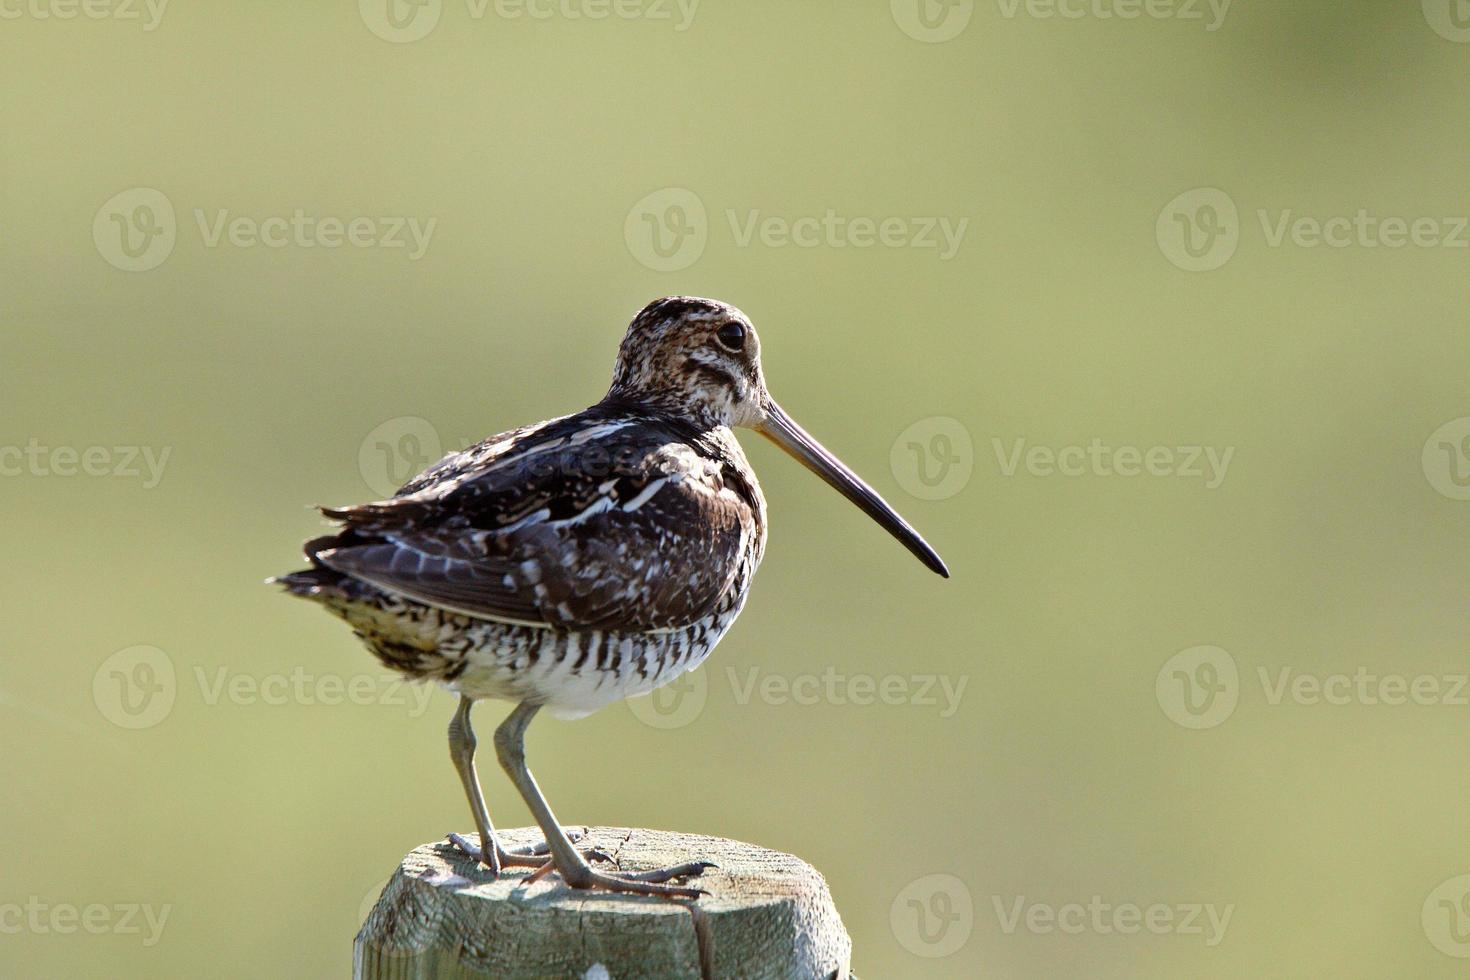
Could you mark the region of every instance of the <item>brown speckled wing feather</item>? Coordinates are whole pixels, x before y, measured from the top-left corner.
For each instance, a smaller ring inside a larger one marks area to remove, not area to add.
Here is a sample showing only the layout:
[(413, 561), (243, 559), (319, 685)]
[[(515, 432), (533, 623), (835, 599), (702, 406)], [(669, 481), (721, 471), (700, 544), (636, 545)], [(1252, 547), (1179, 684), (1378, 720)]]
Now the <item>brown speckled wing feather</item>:
[(424, 603), (479, 617), (568, 629), (644, 631), (678, 628), (708, 615), (728, 588), (756, 524), (743, 484), (727, 485), (717, 450), (663, 419), (615, 417), (593, 408), (579, 415), (499, 436), (438, 463), (390, 500), (325, 512), (347, 526), (336, 538), (314, 542), (313, 559), (335, 570)]

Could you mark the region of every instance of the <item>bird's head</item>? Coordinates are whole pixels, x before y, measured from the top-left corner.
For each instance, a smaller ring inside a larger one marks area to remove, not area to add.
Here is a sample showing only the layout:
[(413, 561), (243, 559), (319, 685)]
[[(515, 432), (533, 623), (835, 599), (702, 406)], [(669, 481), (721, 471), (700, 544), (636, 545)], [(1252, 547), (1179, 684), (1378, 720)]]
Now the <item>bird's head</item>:
[(762, 403), (769, 401), (760, 364), (760, 344), (750, 320), (737, 308), (718, 301), (694, 297), (668, 297), (649, 304), (635, 316), (625, 335), (618, 354), (611, 395), (658, 409), (701, 425), (751, 426), (762, 419)]
[(790, 418), (767, 391), (760, 360), (760, 342), (749, 319), (736, 307), (711, 299), (683, 296), (658, 299), (636, 314), (620, 346), (609, 398), (649, 408), (705, 428), (720, 426), (750, 428), (767, 437), (834, 488), (892, 534), (933, 571), (948, 578), (947, 568), (934, 550), (877, 493)]

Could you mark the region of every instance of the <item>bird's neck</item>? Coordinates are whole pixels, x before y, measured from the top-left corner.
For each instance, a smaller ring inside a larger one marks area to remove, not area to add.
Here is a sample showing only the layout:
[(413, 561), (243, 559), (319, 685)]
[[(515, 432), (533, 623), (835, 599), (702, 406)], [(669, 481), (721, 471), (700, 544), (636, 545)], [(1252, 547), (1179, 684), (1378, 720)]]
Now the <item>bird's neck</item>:
[(599, 404), (614, 411), (641, 413), (657, 417), (678, 427), (690, 430), (692, 435), (708, 433), (714, 430), (730, 428), (729, 407), (700, 393), (676, 389), (660, 390), (639, 390), (625, 389), (615, 385)]

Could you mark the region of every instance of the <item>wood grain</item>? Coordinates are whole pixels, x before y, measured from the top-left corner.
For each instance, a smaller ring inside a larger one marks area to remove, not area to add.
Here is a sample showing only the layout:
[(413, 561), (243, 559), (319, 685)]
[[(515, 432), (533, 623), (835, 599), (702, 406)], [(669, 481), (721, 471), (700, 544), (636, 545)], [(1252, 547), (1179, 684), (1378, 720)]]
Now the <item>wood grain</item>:
[[(852, 946), (821, 874), (797, 857), (736, 841), (644, 829), (590, 828), (580, 845), (602, 848), (626, 871), (646, 870), (694, 859), (712, 860), (719, 866), (692, 882), (711, 893), (693, 902), (572, 890), (553, 874), (527, 884), (525, 869), (511, 869), (495, 880), (445, 841), (422, 845), (406, 856), (363, 925), (354, 944), (354, 976), (366, 980), (426, 980), (430, 978), (571, 978), (591, 980), (750, 978), (754, 980), (848, 979)], [(540, 840), (539, 830), (521, 829), (501, 832), (507, 847)]]

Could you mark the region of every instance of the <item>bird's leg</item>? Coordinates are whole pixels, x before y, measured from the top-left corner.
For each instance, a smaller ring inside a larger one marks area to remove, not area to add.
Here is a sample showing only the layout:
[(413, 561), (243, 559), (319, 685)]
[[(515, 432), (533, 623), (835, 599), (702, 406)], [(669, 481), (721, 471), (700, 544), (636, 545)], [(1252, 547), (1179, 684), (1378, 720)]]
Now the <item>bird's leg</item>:
[(522, 702), (495, 731), (495, 747), (502, 766), (515, 784), (544, 834), (550, 849), (550, 857), (555, 869), (570, 887), (673, 897), (695, 898), (707, 893), (700, 889), (663, 884), (670, 879), (694, 876), (714, 866), (711, 862), (695, 861), (668, 868), (616, 876), (596, 872), (582, 857), (562, 830), (526, 764), (524, 752), (524, 732), (540, 706)]
[(462, 697), (448, 728), (450, 754), (462, 783), (471, 808), (479, 838), (479, 846), (475, 847), (458, 834), (449, 834), (449, 839), (456, 847), (475, 858), (497, 876), (502, 868), (511, 863), (501, 857), (510, 858), (504, 851), (492, 826), (475, 769), (474, 756), (477, 745), (470, 718), (473, 701), (467, 697)]
[[(481, 862), (496, 876), (503, 867), (516, 866), (537, 868), (547, 863), (548, 846), (545, 842), (508, 849), (503, 847), (491, 823), (478, 779), (474, 759), (477, 742), (470, 720), (470, 712), (474, 702), (470, 698), (462, 697), (448, 729), (451, 757), (459, 774), (472, 810), (479, 838), (478, 847), (459, 834), (448, 834), (449, 841), (461, 851)], [(578, 840), (582, 835), (571, 831), (568, 840)], [(605, 857), (601, 852), (594, 852), (594, 856)]]

